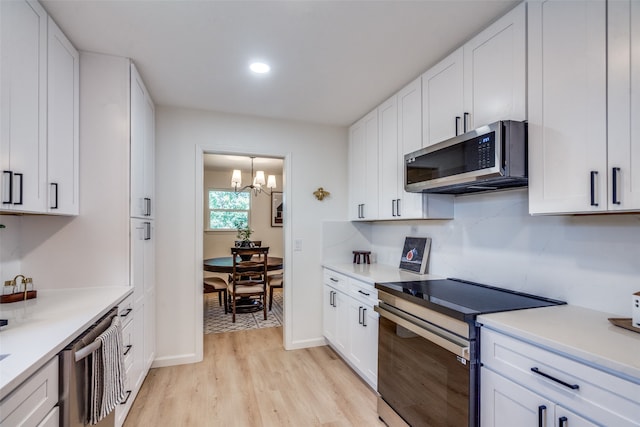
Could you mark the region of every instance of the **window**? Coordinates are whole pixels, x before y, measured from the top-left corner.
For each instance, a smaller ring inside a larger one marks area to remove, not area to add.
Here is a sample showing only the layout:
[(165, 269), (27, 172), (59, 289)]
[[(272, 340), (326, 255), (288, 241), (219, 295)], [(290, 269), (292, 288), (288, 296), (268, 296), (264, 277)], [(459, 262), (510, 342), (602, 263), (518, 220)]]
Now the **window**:
[(251, 192), (237, 192), (226, 190), (220, 190), (210, 189), (208, 192), (208, 209), (209, 213), (208, 230), (236, 230), (238, 222), (245, 225), (249, 223), (249, 215), (251, 204)]

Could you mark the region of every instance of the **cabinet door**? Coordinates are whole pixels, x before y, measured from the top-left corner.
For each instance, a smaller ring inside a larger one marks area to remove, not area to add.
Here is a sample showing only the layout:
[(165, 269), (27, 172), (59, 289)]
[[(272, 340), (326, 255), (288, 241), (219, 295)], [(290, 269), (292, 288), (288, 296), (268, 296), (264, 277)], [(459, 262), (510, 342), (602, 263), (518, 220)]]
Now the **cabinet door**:
[(640, 209), (640, 48), (640, 4), (636, 1), (612, 1), (607, 3), (608, 35), (608, 164), (607, 172), (609, 185), (608, 210), (624, 211)]
[(464, 104), (466, 113), (470, 113), (467, 119), (467, 131), (496, 121), (505, 119), (522, 121), (526, 119), (526, 37), (525, 4), (523, 2), (464, 45)]
[(529, 127), (529, 208), (531, 214), (552, 213), (596, 212), (606, 210), (607, 175), (606, 170), (607, 153), (606, 142), (606, 10), (604, 1), (573, 2), (569, 1), (532, 1), (528, 3), (529, 55), (528, 71)]
[(349, 138), (349, 216), (351, 220), (358, 220), (361, 216), (361, 207), (364, 203), (365, 199), (365, 194), (364, 190), (365, 186), (366, 173), (365, 158), (365, 130), (364, 121), (360, 120), (351, 126)]
[(454, 52), (422, 75), (422, 106), (423, 146), (427, 147), (434, 144), (462, 133), (462, 125), (464, 104), (463, 93), (463, 49), (460, 48)]
[(323, 291), (323, 335), (329, 342), (335, 345), (337, 325), (337, 310), (334, 306), (334, 294), (336, 291), (331, 287), (324, 284)]
[(371, 220), (377, 219), (378, 215), (378, 199), (379, 195), (378, 178), (379, 167), (378, 162), (378, 113), (377, 109), (367, 115), (364, 119), (364, 130), (365, 134), (364, 139), (365, 155), (365, 179), (364, 188), (361, 190), (356, 189), (356, 191), (365, 191), (365, 196), (364, 205), (362, 209), (362, 219)]
[(553, 426), (554, 414), (554, 403), (490, 370), (483, 367), (481, 371), (481, 406), (480, 410), (481, 416), (481, 426), (488, 427), (534, 426), (536, 425)]
[(363, 324), (361, 328), (363, 333), (363, 343), (366, 353), (364, 356), (362, 367), (362, 371), (370, 384), (371, 384), (376, 391), (377, 389), (378, 334), (378, 319), (379, 315), (373, 310), (373, 306), (363, 306)]
[(74, 215), (79, 214), (79, 59), (78, 53), (52, 19), (49, 17), (48, 30), (48, 80), (47, 115), (48, 119), (47, 132), (47, 169), (48, 197), (47, 210), (51, 213)]
[(398, 110), (397, 97), (395, 95), (378, 107), (379, 151), (379, 172), (378, 176), (380, 193), (379, 198), (378, 213), (379, 219), (395, 219), (397, 215), (396, 209), (396, 205), (398, 197), (398, 172), (400, 165), (398, 159)]
[(402, 219), (423, 218), (422, 194), (404, 192), (404, 155), (419, 150), (422, 146), (422, 83), (420, 77), (398, 92), (397, 98), (398, 110), (398, 133), (397, 158), (396, 162), (397, 174), (394, 179), (397, 187), (397, 200), (395, 208), (396, 218)]
[(47, 15), (43, 8), (35, 1), (1, 1), (0, 7), (0, 159), (2, 170), (2, 202), (0, 209), (24, 212), (46, 212), (46, 103)]
[(153, 222), (135, 218), (131, 220), (131, 237), (130, 248), (131, 252), (130, 269), (130, 277), (131, 285), (134, 289), (133, 295), (136, 304), (141, 303), (147, 293), (153, 292), (154, 288), (154, 266), (153, 262), (154, 240), (153, 236), (154, 232)]
[(367, 342), (364, 328), (363, 327), (363, 309), (364, 307), (362, 303), (352, 298), (348, 298), (348, 323), (345, 325), (349, 332), (349, 337), (348, 356), (352, 363), (361, 371), (365, 363), (367, 356)]
[(555, 414), (556, 426), (561, 427), (597, 427), (597, 424), (593, 423), (589, 421), (583, 417), (561, 406), (556, 405), (555, 410)]
[(131, 65), (131, 203), (131, 217), (153, 217), (155, 209), (153, 205), (155, 201), (153, 192), (154, 180), (154, 107), (143, 81), (134, 65)]
[(155, 358), (156, 344), (156, 315), (155, 292), (151, 292), (145, 296), (144, 305), (144, 326), (143, 324), (144, 332), (143, 342), (144, 362), (143, 369), (146, 374)]

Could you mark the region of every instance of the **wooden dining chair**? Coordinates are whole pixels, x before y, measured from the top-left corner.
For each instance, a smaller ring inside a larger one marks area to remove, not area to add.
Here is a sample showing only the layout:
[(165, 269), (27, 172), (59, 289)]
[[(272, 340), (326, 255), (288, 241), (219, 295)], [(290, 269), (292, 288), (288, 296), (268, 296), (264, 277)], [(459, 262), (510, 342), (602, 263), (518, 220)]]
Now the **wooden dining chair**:
[[(267, 320), (267, 308), (266, 304), (267, 286), (267, 275), (268, 255), (269, 247), (239, 248), (233, 247), (231, 251), (233, 262), (233, 268), (230, 281), (227, 288), (231, 301), (232, 322), (235, 323), (236, 317), (237, 301), (242, 298), (259, 298), (263, 306), (264, 319)], [(250, 261), (242, 261), (239, 255), (253, 255)]]
[(283, 289), (283, 273), (278, 273), (276, 274), (272, 274), (267, 276), (267, 280), (269, 299), (269, 305), (268, 310), (270, 311), (272, 310), (273, 294), (273, 289), (278, 288)]
[(205, 294), (210, 293), (218, 293), (219, 304), (222, 305), (222, 299), (224, 299), (224, 311), (226, 315), (228, 312), (228, 297), (227, 290), (228, 286), (227, 282), (223, 279), (219, 277), (205, 277), (203, 283), (203, 291)]

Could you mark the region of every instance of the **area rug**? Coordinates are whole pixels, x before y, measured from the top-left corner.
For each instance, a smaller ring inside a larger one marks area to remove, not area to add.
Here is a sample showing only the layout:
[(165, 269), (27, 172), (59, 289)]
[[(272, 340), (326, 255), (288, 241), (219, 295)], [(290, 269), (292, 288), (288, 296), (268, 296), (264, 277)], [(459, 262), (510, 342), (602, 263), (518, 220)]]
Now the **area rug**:
[(224, 306), (219, 304), (217, 294), (205, 294), (203, 311), (204, 315), (204, 334), (211, 334), (261, 328), (277, 327), (282, 325), (282, 289), (274, 289), (272, 310), (267, 312), (267, 320), (264, 320), (263, 311), (252, 313), (236, 313), (236, 323), (232, 323), (232, 317), (231, 313), (224, 314)]

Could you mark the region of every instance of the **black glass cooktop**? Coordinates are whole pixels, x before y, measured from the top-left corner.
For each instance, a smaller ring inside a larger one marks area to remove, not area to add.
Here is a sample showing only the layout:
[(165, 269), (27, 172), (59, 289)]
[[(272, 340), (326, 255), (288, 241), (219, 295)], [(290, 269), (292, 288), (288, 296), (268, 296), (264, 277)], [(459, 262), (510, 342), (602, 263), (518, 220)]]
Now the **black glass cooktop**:
[(398, 297), (424, 306), (454, 317), (467, 321), (475, 320), (476, 315), (506, 311), (566, 304), (564, 302), (537, 296), (451, 278), (449, 279), (413, 281), (405, 282), (375, 283), (376, 288)]

